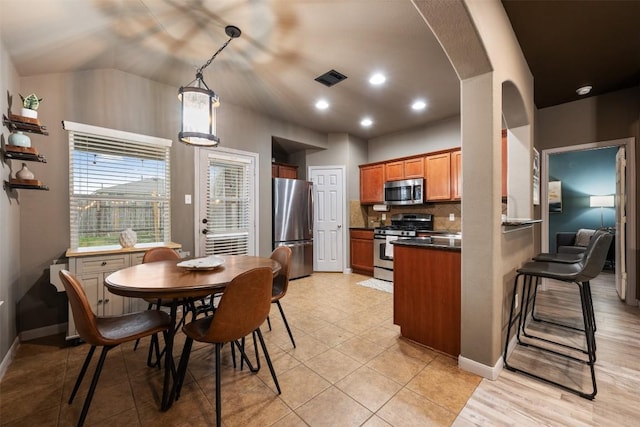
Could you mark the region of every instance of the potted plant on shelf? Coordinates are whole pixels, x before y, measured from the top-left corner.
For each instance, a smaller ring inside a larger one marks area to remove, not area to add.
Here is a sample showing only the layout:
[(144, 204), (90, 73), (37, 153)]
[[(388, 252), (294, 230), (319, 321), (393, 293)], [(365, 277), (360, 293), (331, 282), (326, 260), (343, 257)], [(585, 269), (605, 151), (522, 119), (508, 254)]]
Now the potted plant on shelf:
[(21, 111), (21, 116), (36, 119), (37, 117), (37, 110), (42, 99), (41, 97), (40, 99), (33, 93), (25, 97), (20, 94), (23, 103), (23, 107)]

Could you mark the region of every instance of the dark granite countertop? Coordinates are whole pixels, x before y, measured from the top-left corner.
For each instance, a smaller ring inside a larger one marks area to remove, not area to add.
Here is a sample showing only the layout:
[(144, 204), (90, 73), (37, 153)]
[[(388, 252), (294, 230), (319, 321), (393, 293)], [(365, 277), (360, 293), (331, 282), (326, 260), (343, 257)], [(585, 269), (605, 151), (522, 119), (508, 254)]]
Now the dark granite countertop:
[(457, 251), (461, 251), (462, 242), (460, 236), (461, 235), (455, 235), (450, 234), (446, 235), (427, 237), (403, 238), (390, 242), (395, 245), (441, 249)]

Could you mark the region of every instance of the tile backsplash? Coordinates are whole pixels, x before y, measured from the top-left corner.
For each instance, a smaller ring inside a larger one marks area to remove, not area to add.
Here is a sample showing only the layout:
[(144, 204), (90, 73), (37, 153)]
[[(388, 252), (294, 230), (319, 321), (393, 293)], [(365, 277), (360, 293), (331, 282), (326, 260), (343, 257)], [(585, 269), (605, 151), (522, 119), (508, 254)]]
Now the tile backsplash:
[[(391, 220), (391, 215), (399, 213), (431, 213), (434, 217), (434, 230), (457, 232), (461, 231), (461, 202), (440, 202), (414, 206), (392, 206), (389, 212), (384, 212), (386, 216), (385, 224), (390, 224)], [(374, 211), (372, 206), (361, 206), (359, 200), (349, 200), (350, 227), (375, 227), (382, 223), (382, 216), (383, 212), (378, 212)], [(453, 221), (449, 220), (450, 214), (453, 214)]]

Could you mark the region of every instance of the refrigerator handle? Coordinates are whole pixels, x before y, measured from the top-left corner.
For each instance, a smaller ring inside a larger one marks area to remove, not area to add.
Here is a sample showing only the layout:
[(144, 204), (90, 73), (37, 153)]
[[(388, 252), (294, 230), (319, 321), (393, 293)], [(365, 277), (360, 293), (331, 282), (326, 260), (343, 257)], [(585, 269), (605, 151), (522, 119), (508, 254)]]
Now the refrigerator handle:
[(311, 209), (308, 209), (308, 215), (309, 235), (313, 237), (313, 214), (314, 216), (313, 209), (314, 204), (313, 201), (313, 184), (312, 184), (308, 186), (310, 205)]

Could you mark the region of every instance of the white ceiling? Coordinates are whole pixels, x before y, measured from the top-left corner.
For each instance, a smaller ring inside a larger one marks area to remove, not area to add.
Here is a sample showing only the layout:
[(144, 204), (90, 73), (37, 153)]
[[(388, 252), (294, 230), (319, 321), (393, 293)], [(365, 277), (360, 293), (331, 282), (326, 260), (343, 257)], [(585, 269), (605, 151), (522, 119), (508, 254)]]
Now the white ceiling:
[[(225, 101), (322, 132), (345, 132), (366, 139), (413, 127), (459, 114), (459, 81), (449, 61), (427, 25), (409, 0), (32, 0), (2, 0), (0, 23), (3, 41), (20, 76), (103, 68), (114, 68), (177, 87), (188, 84), (194, 79), (196, 69), (205, 63), (228, 38), (223, 30), (226, 25), (237, 25), (242, 31), (242, 36), (231, 43), (204, 72), (204, 81)], [(347, 79), (329, 89), (313, 80), (332, 68), (346, 75)], [(388, 77), (382, 87), (372, 87), (367, 80), (373, 71), (383, 71)], [(417, 113), (410, 109), (411, 101), (419, 96), (428, 102), (427, 110)], [(318, 113), (313, 104), (321, 96), (331, 103), (330, 109)], [(358, 123), (363, 116), (372, 116), (375, 125), (364, 130)]]

